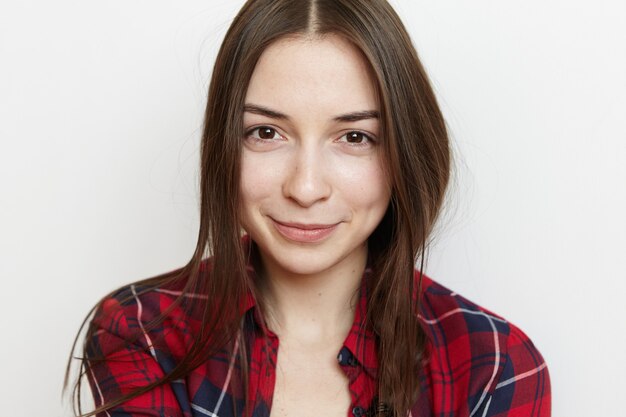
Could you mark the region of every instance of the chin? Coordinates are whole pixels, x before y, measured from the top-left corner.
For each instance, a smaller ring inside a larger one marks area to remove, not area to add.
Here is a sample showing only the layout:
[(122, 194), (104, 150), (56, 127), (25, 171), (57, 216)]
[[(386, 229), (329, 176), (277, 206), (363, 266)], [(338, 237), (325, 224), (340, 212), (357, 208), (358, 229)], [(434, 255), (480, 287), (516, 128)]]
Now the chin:
[(318, 275), (322, 273), (328, 269), (325, 266), (318, 263), (314, 264), (309, 264), (311, 265), (301, 264), (296, 265), (294, 264), (283, 264), (279, 266), (283, 271), (291, 275), (296, 276), (313, 276)]
[(300, 275), (304, 276), (309, 275), (317, 275), (332, 268), (334, 266), (340, 263), (341, 259), (325, 259), (321, 257), (308, 255), (310, 256), (293, 256), (286, 259), (272, 259), (273, 268), (281, 270), (288, 274), (295, 275)]
[[(279, 250), (264, 251), (262, 247), (260, 248), (264, 262), (268, 262), (273, 265), (266, 265), (273, 269), (282, 271), (285, 273), (295, 275), (315, 275), (338, 268), (345, 266), (362, 257), (361, 247), (353, 248), (343, 248), (338, 244), (328, 244), (305, 246), (294, 246), (290, 244), (281, 247), (273, 246), (272, 247)], [(363, 246), (366, 258), (366, 246)]]

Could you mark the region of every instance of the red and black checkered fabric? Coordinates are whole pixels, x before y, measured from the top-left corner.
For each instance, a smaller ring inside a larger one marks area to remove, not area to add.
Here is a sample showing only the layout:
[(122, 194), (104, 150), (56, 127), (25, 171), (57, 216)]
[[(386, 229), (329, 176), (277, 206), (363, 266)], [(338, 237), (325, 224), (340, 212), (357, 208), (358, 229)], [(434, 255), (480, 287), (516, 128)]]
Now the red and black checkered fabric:
[[(424, 276), (422, 282), (422, 297), (418, 317), (428, 340), (428, 359), (420, 373), (421, 395), (411, 410), (412, 417), (457, 417), (468, 416), (485, 417), (550, 417), (550, 380), (544, 359), (526, 335), (516, 326)], [(106, 362), (89, 368), (88, 376), (96, 404), (102, 404), (159, 379), (171, 371), (190, 348), (199, 323), (188, 317), (182, 308), (176, 307), (159, 326), (147, 328), (147, 324), (160, 315), (181, 293), (174, 290), (159, 288), (147, 290), (130, 284), (106, 300), (91, 321), (98, 329), (93, 338), (95, 349), (92, 354), (106, 356)], [(233, 347), (219, 352), (185, 377), (135, 398), (98, 416), (221, 417), (242, 415), (244, 397), (239, 366)], [(378, 366), (374, 334), (363, 326), (367, 300), (363, 284), (352, 328), (338, 354), (338, 364), (348, 377), (352, 403), (347, 415), (357, 417), (374, 415), (376, 410), (377, 374)], [(253, 417), (269, 417), (272, 403), (279, 339), (264, 326), (253, 297), (249, 295), (247, 301), (246, 331), (235, 343), (248, 343), (249, 361), (248, 384), (249, 406)], [(363, 280), (372, 272), (368, 269)], [(301, 395), (315, 395), (312, 391)]]

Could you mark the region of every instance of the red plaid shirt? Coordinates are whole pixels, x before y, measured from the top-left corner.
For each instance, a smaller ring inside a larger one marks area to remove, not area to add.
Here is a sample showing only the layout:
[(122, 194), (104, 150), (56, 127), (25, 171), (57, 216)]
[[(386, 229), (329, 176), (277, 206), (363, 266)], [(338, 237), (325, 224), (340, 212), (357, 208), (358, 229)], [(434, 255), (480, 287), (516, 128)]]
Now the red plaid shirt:
[[(424, 276), (422, 283), (422, 298), (418, 317), (428, 338), (428, 359), (420, 374), (421, 388), (419, 399), (411, 411), (412, 417), (448, 417), (474, 416), (541, 417), (550, 416), (550, 381), (545, 362), (531, 341), (519, 328)], [(146, 331), (146, 325), (171, 304), (180, 292), (161, 288), (147, 290), (132, 285), (122, 289), (103, 303), (92, 320), (97, 330), (93, 337), (96, 353), (107, 357), (107, 362), (87, 370), (95, 402), (99, 405), (161, 378), (171, 370), (190, 347), (198, 323), (189, 319), (182, 308), (176, 307), (158, 327)], [(98, 416), (225, 417), (234, 415), (233, 405), (240, 415), (243, 405), (242, 383), (234, 353), (236, 346), (221, 351), (185, 377), (135, 398)], [(375, 414), (374, 400), (377, 390), (377, 355), (374, 335), (362, 326), (366, 309), (366, 296), (363, 284), (352, 328), (337, 356), (339, 365), (348, 377), (352, 403), (347, 416), (371, 416)], [(248, 387), (253, 417), (269, 417), (272, 402), (279, 342), (278, 338), (264, 326), (253, 297), (248, 295), (245, 325), (246, 337), (237, 340), (236, 344), (246, 340), (250, 357)], [(121, 352), (118, 348), (120, 343), (126, 346)]]

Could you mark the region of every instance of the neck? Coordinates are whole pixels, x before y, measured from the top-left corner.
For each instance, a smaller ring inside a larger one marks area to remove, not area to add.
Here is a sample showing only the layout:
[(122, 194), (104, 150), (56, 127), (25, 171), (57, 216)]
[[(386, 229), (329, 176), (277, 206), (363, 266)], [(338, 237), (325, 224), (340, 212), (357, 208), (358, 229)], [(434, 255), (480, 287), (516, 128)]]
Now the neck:
[(341, 342), (346, 336), (354, 320), (354, 313), (367, 258), (367, 249), (365, 245), (363, 250), (327, 270), (305, 275), (296, 274), (274, 267), (271, 262), (263, 261), (263, 278), (260, 290), (266, 302), (266, 316), (268, 327), (279, 336), (287, 336), (310, 342), (318, 342), (336, 339)]

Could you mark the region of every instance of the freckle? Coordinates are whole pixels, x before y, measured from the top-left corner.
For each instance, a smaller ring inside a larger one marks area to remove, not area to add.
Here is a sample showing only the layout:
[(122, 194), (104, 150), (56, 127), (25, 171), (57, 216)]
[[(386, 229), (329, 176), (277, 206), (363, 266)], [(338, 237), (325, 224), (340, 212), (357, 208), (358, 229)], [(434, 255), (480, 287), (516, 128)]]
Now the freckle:
[(322, 295), (321, 291), (319, 294), (318, 292), (318, 296), (322, 296)]

